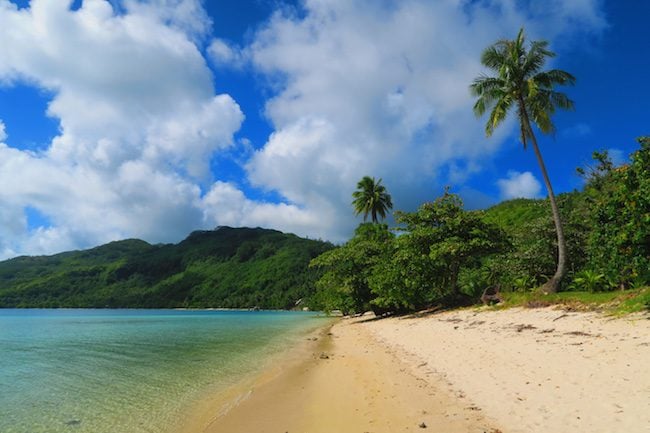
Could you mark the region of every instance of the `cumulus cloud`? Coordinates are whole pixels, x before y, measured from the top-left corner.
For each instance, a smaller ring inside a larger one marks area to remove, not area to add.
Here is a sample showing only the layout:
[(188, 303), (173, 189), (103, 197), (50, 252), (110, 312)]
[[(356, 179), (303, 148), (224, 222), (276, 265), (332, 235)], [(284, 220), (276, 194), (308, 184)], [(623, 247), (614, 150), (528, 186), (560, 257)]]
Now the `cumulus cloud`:
[[(505, 126), (490, 141), (484, 138), (482, 123), (473, 117), (467, 86), (480, 71), (479, 54), (489, 41), (512, 36), (524, 24), (531, 37), (571, 40), (570, 36), (586, 31), (599, 31), (604, 25), (599, 0), (553, 1), (556, 6), (537, 10), (533, 1), (497, 0), (471, 2), (410, 0), (389, 3), (366, 0), (306, 0), (297, 14), (285, 8), (276, 12), (246, 47), (236, 48), (210, 33), (210, 20), (198, 0), (125, 0), (113, 7), (108, 0), (85, 0), (79, 10), (71, 12), (66, 1), (32, 0), (28, 8), (19, 9), (7, 0), (0, 0), (0, 84), (32, 84), (53, 94), (46, 114), (60, 121), (60, 134), (38, 154), (0, 144), (0, 224), (0, 256), (24, 253), (46, 253), (135, 236), (156, 242), (177, 240), (192, 229), (220, 224), (265, 226), (335, 241), (345, 240), (354, 224), (349, 197), (359, 178), (366, 174), (383, 178), (401, 208), (431, 197), (446, 181), (462, 182), (482, 168), (482, 162), (496, 151), (511, 131)], [(264, 113), (275, 132), (250, 157), (244, 166), (251, 186), (279, 193), (284, 203), (263, 203), (248, 198), (236, 184), (219, 181), (219, 173), (210, 173), (209, 161), (215, 154), (232, 150), (233, 136), (245, 117), (231, 96), (218, 94), (213, 87), (213, 75), (196, 44), (211, 39), (207, 52), (214, 65), (239, 66), (246, 61), (271, 89)], [(47, 217), (47, 224), (31, 228), (25, 212), (29, 206)]]
[(5, 125), (3, 121), (1, 119), (0, 121), (0, 143), (4, 142), (4, 139), (5, 141), (7, 137), (5, 129)]
[(331, 209), (324, 207), (318, 212), (302, 209), (298, 206), (284, 203), (261, 203), (249, 199), (234, 185), (230, 183), (217, 181), (203, 199), (206, 220), (210, 221), (213, 226), (225, 225), (234, 226), (269, 227), (288, 232), (293, 232), (316, 237), (324, 238), (330, 234), (326, 229), (319, 232), (319, 228), (328, 223), (335, 223), (335, 216)]
[(226, 66), (234, 68), (241, 68), (245, 64), (247, 60), (244, 53), (238, 48), (232, 46), (222, 39), (214, 38), (208, 47), (207, 51), (208, 55), (214, 64), (218, 66)]
[[(29, 8), (21, 9), (4, 0), (0, 4), (0, 82), (36, 85), (53, 93), (46, 114), (60, 121), (60, 133), (43, 152), (33, 153), (0, 144), (0, 196), (3, 212), (3, 232), (0, 238), (0, 255), (51, 253), (63, 249), (97, 244), (126, 237), (140, 237), (152, 241), (174, 241), (204, 224), (200, 184), (212, 181), (208, 160), (214, 153), (230, 147), (243, 119), (240, 108), (230, 96), (215, 94), (211, 73), (192, 38), (205, 30), (206, 16), (198, 1), (167, 0), (124, 3), (124, 10), (117, 13), (107, 0), (86, 0), (78, 11), (71, 11), (65, 1), (32, 0)], [(29, 228), (24, 212), (29, 206), (47, 216), (50, 226)]]
[(500, 190), (501, 196), (503, 199), (526, 198), (539, 198), (542, 187), (540, 183), (531, 172), (527, 171), (522, 173), (515, 171), (509, 171), (506, 178), (497, 180), (497, 184)]
[[(410, 0), (390, 3), (359, 0), (333, 1), (307, 0), (299, 13), (278, 11), (245, 51), (255, 68), (268, 78), (276, 94), (266, 103), (266, 115), (276, 129), (262, 149), (257, 151), (246, 167), (253, 185), (280, 192), (288, 201), (315, 212), (326, 204), (340, 215), (336, 224), (329, 229), (331, 239), (346, 238), (355, 222), (350, 218), (349, 197), (359, 178), (366, 174), (382, 177), (391, 191), (408, 191), (410, 201), (432, 199), (437, 188), (448, 182), (461, 183), (480, 170), (484, 161), (497, 150), (512, 130), (512, 124), (503, 128), (491, 139), (485, 139), (482, 122), (474, 118), (468, 84), (481, 72), (480, 53), (489, 42), (514, 35), (523, 24), (533, 40), (541, 33), (546, 40), (574, 35), (583, 31), (599, 31), (604, 27), (599, 1), (585, 0), (570, 5), (554, 0), (555, 7), (537, 8), (536, 3), (502, 0), (471, 2)], [(399, 194), (394, 194), (398, 208), (406, 204)]]

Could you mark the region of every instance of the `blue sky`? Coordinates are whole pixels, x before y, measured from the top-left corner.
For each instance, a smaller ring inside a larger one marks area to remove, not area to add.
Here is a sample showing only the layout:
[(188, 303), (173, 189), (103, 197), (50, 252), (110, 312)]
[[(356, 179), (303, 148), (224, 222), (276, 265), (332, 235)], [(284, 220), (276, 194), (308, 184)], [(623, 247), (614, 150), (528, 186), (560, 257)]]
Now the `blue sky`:
[(547, 39), (558, 56), (547, 66), (568, 70), (577, 77), (576, 87), (564, 89), (576, 103), (576, 110), (555, 115), (556, 135), (539, 138), (556, 193), (582, 187), (574, 169), (589, 162), (593, 150), (609, 149), (621, 163), (637, 146), (634, 138), (649, 133), (650, 87), (647, 83), (650, 3), (625, 1), (409, 0), (400, 1), (340, 0), (281, 1), (277, 0), (156, 0), (16, 1), (0, 0), (0, 217), (0, 259), (23, 254), (48, 254), (135, 236), (151, 242), (177, 242), (193, 230), (225, 225), (267, 227), (337, 242), (345, 241), (359, 221), (350, 210), (350, 195), (363, 175), (381, 177), (392, 194), (397, 209), (414, 210), (421, 202), (434, 199), (448, 185), (462, 196), (469, 208), (482, 208), (511, 197), (543, 197), (545, 192), (533, 153), (522, 149), (513, 120), (508, 122), (489, 140), (483, 133), (484, 120), (473, 117), (467, 85), (482, 71), (479, 52), (498, 38), (512, 38), (523, 25), (530, 39)]

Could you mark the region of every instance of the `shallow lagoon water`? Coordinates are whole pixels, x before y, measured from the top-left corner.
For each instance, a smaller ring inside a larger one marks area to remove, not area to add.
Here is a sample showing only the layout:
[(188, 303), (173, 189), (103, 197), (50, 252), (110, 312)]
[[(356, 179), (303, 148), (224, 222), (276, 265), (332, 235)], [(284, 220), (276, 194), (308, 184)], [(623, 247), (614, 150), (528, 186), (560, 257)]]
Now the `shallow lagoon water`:
[(139, 310), (0, 310), (0, 433), (55, 433), (64, 432), (87, 433), (164, 433), (178, 422), (184, 411), (206, 391), (228, 387), (252, 372), (269, 356), (290, 346), (305, 333), (324, 324), (314, 313), (273, 312)]

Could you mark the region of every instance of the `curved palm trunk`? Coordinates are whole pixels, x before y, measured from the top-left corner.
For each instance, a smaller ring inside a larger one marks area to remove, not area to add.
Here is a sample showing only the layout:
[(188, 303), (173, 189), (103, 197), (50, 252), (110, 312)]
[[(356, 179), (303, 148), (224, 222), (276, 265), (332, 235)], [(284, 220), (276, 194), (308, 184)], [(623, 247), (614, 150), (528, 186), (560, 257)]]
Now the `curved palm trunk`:
[(535, 154), (542, 173), (544, 183), (548, 192), (549, 200), (551, 205), (552, 215), (556, 231), (558, 247), (558, 258), (556, 271), (552, 278), (541, 287), (541, 291), (545, 293), (557, 293), (560, 283), (566, 272), (566, 245), (559, 210), (548, 174), (534, 133), (530, 124), (527, 111), (524, 103), (520, 100), (519, 102), (520, 110), (528, 132), (530, 136)]
[(557, 236), (558, 248), (558, 255), (557, 268), (554, 276), (541, 287), (541, 290), (546, 293), (557, 293), (559, 285), (566, 272), (566, 245), (559, 210), (546, 168), (534, 134), (529, 125), (529, 130), (531, 135), (531, 139), (536, 157), (541, 170), (544, 182), (547, 189), (551, 206), (552, 214)]

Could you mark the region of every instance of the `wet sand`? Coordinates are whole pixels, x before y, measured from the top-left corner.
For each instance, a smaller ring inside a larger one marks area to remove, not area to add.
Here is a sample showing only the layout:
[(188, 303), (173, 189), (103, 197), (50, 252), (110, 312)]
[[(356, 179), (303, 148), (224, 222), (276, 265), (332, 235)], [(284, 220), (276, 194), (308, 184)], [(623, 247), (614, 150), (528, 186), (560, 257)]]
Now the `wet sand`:
[(616, 320), (596, 313), (568, 312), (546, 308), (535, 310), (514, 309), (502, 311), (473, 309), (434, 314), (426, 317), (371, 320), (367, 318), (344, 319), (315, 336), (311, 336), (262, 375), (213, 401), (206, 401), (201, 414), (182, 433), (345, 433), (440, 432), (567, 433), (576, 431), (650, 433), (650, 321), (646, 314)]
[(343, 319), (329, 330), (324, 331), (301, 348), (301, 354), (288, 361), (286, 367), (266, 376), (251, 386), (240, 388), (238, 402), (223, 415), (216, 414), (209, 422), (189, 427), (192, 433), (252, 433), (279, 432), (300, 433), (365, 432), (380, 433), (428, 431), (439, 431), (464, 433), (496, 431), (493, 423), (485, 419), (482, 413), (457, 396), (442, 383), (437, 384), (416, 376), (409, 365), (402, 361), (397, 354), (377, 342), (368, 329), (357, 320)]

